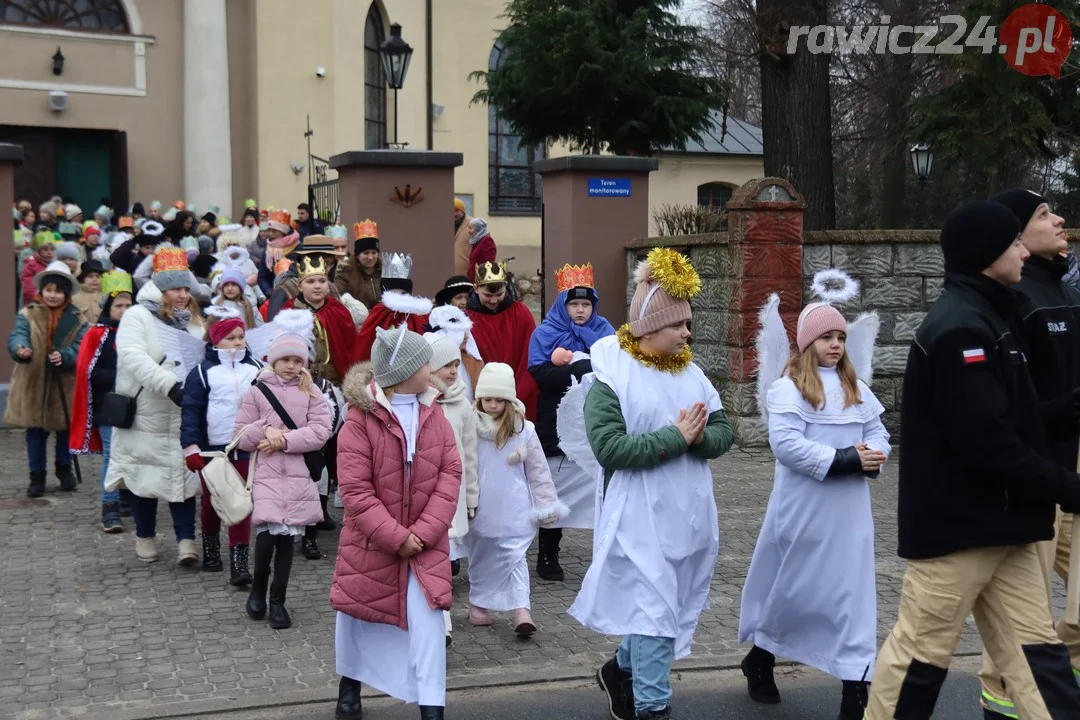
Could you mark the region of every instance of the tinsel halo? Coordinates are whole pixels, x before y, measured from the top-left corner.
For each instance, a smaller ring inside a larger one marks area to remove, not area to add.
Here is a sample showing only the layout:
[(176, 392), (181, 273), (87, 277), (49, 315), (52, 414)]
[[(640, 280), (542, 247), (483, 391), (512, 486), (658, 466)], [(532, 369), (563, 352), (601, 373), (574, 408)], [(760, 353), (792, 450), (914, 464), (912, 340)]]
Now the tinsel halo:
[(655, 282), (669, 295), (675, 299), (688, 300), (694, 297), (700, 292), (702, 285), (700, 277), (688, 258), (678, 251), (668, 248), (655, 248), (648, 253), (645, 262), (645, 279)]
[(678, 374), (687, 368), (693, 360), (693, 355), (689, 345), (684, 346), (683, 350), (675, 355), (655, 355), (642, 350), (637, 338), (632, 335), (629, 323), (621, 326), (616, 333), (620, 347), (637, 361), (645, 365), (670, 374)]

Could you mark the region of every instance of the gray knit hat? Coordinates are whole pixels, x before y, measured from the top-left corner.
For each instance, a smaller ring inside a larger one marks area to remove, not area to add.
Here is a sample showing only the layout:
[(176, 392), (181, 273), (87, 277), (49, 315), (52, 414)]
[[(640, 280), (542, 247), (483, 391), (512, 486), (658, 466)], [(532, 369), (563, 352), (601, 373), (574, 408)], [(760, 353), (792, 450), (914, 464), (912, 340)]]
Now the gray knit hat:
[(425, 365), (429, 364), (432, 354), (431, 346), (421, 335), (408, 330), (403, 326), (384, 331), (381, 327), (376, 329), (376, 337), (372, 350), (372, 364), (375, 382), (382, 388), (390, 387), (405, 381), (414, 375)]

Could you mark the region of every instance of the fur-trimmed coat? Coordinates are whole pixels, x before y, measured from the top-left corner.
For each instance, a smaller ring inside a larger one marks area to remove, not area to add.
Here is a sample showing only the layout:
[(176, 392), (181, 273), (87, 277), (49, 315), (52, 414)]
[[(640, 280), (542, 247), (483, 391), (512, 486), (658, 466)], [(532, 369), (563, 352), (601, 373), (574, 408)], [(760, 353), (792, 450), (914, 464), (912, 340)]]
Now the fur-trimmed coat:
[[(338, 437), (338, 483), (346, 510), (330, 597), (332, 608), (358, 619), (408, 629), (406, 605), (409, 569), (413, 571), (431, 608), (447, 610), (451, 608), (452, 594), (448, 531), (457, 508), (462, 469), (453, 430), (436, 401), (439, 392), (432, 388), (420, 395), (416, 445), (411, 470), (406, 461), (405, 435), (383, 391), (374, 383), (370, 363), (355, 366), (346, 376), (342, 390), (351, 407)], [(423, 542), (423, 551), (408, 559), (396, 554), (412, 533)]]
[[(63, 363), (58, 369), (47, 362), (46, 337), (49, 311), (46, 306), (37, 302), (32, 302), (17, 314), (14, 329), (8, 339), (8, 350), (15, 363), (7, 404), (3, 419), (4, 425), (26, 428), (41, 428), (51, 432), (69, 430), (54, 374), (59, 375), (68, 408), (72, 406), (75, 384), (75, 367), (81, 340), (87, 329), (83, 316), (76, 306), (70, 304), (64, 309), (52, 340), (52, 348), (60, 353)], [(34, 355), (28, 360), (20, 360), (15, 353), (20, 346), (32, 349)]]
[(457, 447), (463, 470), (457, 508), (449, 534), (451, 538), (460, 539), (468, 533), (469, 523), (468, 512), (477, 510), (479, 499), (479, 489), (477, 469), (477, 424), (475, 411), (469, 399), (464, 380), (459, 376), (454, 384), (448, 387), (432, 374), (430, 382), (442, 394), (436, 399), (454, 430)]

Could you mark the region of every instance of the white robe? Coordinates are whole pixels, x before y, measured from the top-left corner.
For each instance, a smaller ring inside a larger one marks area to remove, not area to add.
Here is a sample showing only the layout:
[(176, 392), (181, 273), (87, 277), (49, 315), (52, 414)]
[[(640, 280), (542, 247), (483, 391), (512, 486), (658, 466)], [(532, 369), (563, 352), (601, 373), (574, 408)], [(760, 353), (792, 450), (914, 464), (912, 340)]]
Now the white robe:
[(889, 436), (878, 416), (885, 410), (866, 385), (859, 381), (862, 403), (845, 409), (841, 382), (835, 369), (819, 368), (827, 401), (823, 410), (810, 407), (789, 377), (780, 378), (768, 389), (769, 443), (776, 457), (774, 486), (743, 590), (738, 641), (751, 642), (773, 654), (809, 665), (840, 679), (858, 681), (871, 679), (876, 655), (876, 603), (874, 530), (868, 481), (863, 474), (825, 478), (837, 450), (863, 442), (873, 449), (890, 452)]
[[(592, 563), (569, 613), (583, 625), (602, 634), (618, 636), (632, 634), (675, 639), (675, 659), (688, 656), (700, 613), (708, 607), (711, 581), (719, 545), (719, 533), (711, 470), (707, 461), (687, 452), (652, 469), (616, 470), (604, 496), (602, 476), (597, 481), (597, 506)], [(703, 401), (709, 414), (722, 410), (721, 399), (712, 384), (695, 363), (676, 375), (645, 366), (621, 349), (614, 335), (599, 340), (591, 349), (593, 370), (597, 381), (608, 385), (618, 397), (629, 436), (649, 433), (675, 424), (681, 410)]]

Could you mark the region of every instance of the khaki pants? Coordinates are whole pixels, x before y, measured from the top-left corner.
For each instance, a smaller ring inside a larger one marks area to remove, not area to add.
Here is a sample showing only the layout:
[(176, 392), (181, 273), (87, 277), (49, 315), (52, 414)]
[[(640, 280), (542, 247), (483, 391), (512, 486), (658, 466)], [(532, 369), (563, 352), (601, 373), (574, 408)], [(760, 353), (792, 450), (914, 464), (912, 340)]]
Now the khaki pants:
[[(1051, 581), (1053, 571), (1067, 583), (1072, 539), (1072, 515), (1062, 513), (1059, 508), (1057, 515), (1055, 539), (1036, 544), (1044, 576), (1051, 615), (1053, 611)], [(1015, 706), (1008, 698), (1001, 676), (988, 653), (984, 649), (982, 668), (979, 675), (982, 686), (981, 706), (1007, 717), (1019, 718)], [(1080, 667), (1080, 626), (1067, 624), (1063, 617), (1057, 621), (1055, 628), (1058, 636), (1068, 649), (1074, 671)]]
[(864, 720), (921, 720), (930, 718), (966, 619), (973, 613), (984, 645), (1005, 679), (1008, 695), (1024, 720), (1075, 720), (1080, 717), (1080, 688), (1073, 679), (1067, 651), (1053, 630), (1043, 572), (1035, 544), (959, 551), (943, 557), (909, 562), (904, 578), (898, 620), (878, 656)]

